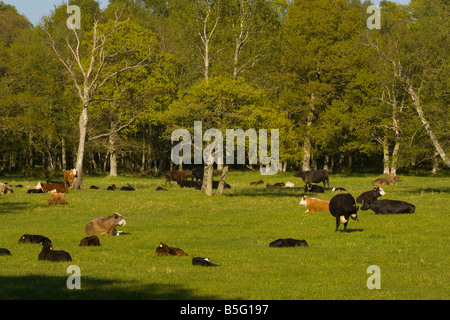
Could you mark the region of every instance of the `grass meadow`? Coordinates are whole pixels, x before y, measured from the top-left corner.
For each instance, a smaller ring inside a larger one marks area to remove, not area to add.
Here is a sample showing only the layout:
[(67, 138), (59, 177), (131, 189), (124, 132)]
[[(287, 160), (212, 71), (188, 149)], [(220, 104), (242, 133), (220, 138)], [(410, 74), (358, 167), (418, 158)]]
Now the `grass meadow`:
[[(158, 186), (164, 186), (164, 178), (123, 176), (114, 178), (85, 176), (83, 182), (87, 190), (69, 190), (67, 206), (47, 206), (49, 194), (27, 194), (25, 188), (14, 188), (14, 194), (0, 196), (0, 248), (10, 249), (12, 256), (0, 256), (0, 299), (125, 299), (230, 300), (403, 299), (449, 299), (449, 235), (450, 177), (429, 177), (401, 176), (402, 180), (397, 185), (383, 187), (387, 194), (384, 198), (407, 201), (417, 206), (415, 214), (377, 215), (370, 210), (358, 212), (360, 223), (350, 220), (347, 233), (335, 232), (335, 220), (329, 212), (305, 213), (306, 208), (298, 206), (305, 184), (291, 173), (281, 173), (274, 176), (261, 176), (257, 173), (230, 171), (226, 180), (233, 188), (225, 190), (224, 196), (207, 196), (194, 189), (181, 189), (172, 182), (167, 192), (155, 191)], [(130, 234), (119, 236), (100, 236), (101, 247), (79, 247), (87, 223), (92, 217), (109, 215), (120, 212), (127, 221), (127, 226), (116, 228)], [(45, 235), (51, 239), (55, 250), (65, 250), (71, 254), (73, 261), (57, 263), (37, 260), (42, 246), (35, 244), (18, 244), (19, 237), (24, 233)], [(346, 188), (355, 198), (361, 193), (372, 189), (371, 181), (377, 177), (373, 175), (348, 176), (331, 174), (330, 186)], [(277, 238), (306, 239), (310, 247), (270, 248), (268, 244)], [(153, 253), (160, 242), (185, 250), (190, 257), (157, 256)], [(66, 286), (69, 265), (78, 265), (81, 271), (81, 290), (69, 290)], [(373, 264), (379, 266), (381, 289), (369, 290), (366, 284), (370, 275), (366, 269)], [(297, 184), (295, 188), (266, 189), (264, 185), (248, 185), (260, 179), (270, 183), (291, 181)], [(193, 266), (191, 261), (194, 256), (207, 257), (220, 266), (212, 268)], [(12, 177), (2, 177), (12, 185), (34, 185), (39, 181)], [(105, 190), (112, 182), (119, 187), (129, 184), (137, 190), (133, 192)], [(317, 198), (330, 200), (334, 194), (328, 189), (324, 194), (310, 195)], [(102, 190), (89, 190), (90, 185), (98, 185)]]

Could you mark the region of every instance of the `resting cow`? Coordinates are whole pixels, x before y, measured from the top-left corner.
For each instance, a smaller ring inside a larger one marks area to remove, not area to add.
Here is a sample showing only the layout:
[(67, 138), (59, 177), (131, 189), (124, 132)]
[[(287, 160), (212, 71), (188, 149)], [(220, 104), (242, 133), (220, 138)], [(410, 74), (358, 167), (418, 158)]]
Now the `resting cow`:
[(19, 243), (36, 243), (40, 244), (49, 243), (51, 244), (52, 242), (50, 239), (44, 236), (40, 235), (35, 235), (25, 234), (21, 236), (18, 242)]
[(362, 193), (356, 200), (357, 203), (361, 203), (361, 204), (365, 202), (369, 202), (377, 200), (377, 198), (381, 196), (385, 196), (386, 194), (382, 188), (381, 187), (377, 187), (372, 190)]
[(278, 239), (274, 241), (269, 244), (269, 247), (294, 247), (299, 246), (308, 247), (306, 240), (300, 240), (289, 238), (285, 238), (287, 239)]
[(324, 193), (324, 188), (318, 185), (314, 185), (309, 183), (305, 185), (304, 192), (307, 193), (307, 192), (314, 193)]
[(188, 256), (182, 249), (170, 247), (165, 244), (161, 242), (160, 241), (160, 245), (156, 248), (155, 253), (157, 255), (161, 255), (165, 256), (169, 255), (180, 256)]
[(98, 237), (96, 236), (88, 236), (90, 237), (86, 237), (81, 240), (79, 246), (83, 246), (81, 247), (88, 246), (100, 246), (100, 241)]
[(8, 249), (2, 248), (0, 248), (0, 256), (3, 255), (11, 255), (11, 253)]
[(377, 185), (381, 186), (388, 185), (395, 185), (396, 183), (401, 181), (399, 177), (397, 176), (393, 176), (395, 177), (386, 177), (375, 179), (376, 180), (372, 181), (372, 185)]
[(50, 193), (54, 192), (59, 193), (66, 193), (68, 192), (68, 188), (57, 183), (48, 183), (50, 184), (40, 182), (36, 185), (35, 189), (39, 190), (40, 189), (41, 189), (43, 193)]
[(67, 200), (64, 194), (62, 193), (54, 193), (48, 201), (48, 205), (54, 205), (58, 204), (65, 205), (67, 204)]
[(126, 222), (120, 214), (116, 212), (115, 214), (105, 218), (103, 217), (98, 217), (94, 218), (86, 225), (85, 232), (88, 235), (95, 235), (99, 234), (110, 235), (118, 235), (124, 232), (119, 232), (114, 228), (117, 226), (125, 226)]
[(357, 214), (359, 207), (356, 206), (355, 200), (352, 195), (348, 194), (338, 194), (331, 199), (329, 205), (329, 210), (332, 215), (336, 218), (336, 227), (335, 231), (338, 231), (339, 226), (341, 222), (344, 224), (344, 232), (347, 232), (347, 225), (350, 216), (354, 220), (359, 221)]
[(53, 250), (52, 244), (48, 243), (44, 243), (41, 251), (38, 256), (38, 260), (44, 260), (57, 262), (62, 261), (72, 261), (70, 254), (65, 251), (59, 250)]
[(7, 183), (1, 183), (0, 181), (0, 194), (9, 194), (13, 193), (13, 188)]
[(325, 189), (326, 182), (328, 186), (329, 189), (329, 175), (327, 170), (304, 171), (301, 170), (301, 169), (295, 173), (294, 176), (302, 178), (302, 179), (305, 183), (306, 184), (323, 182), (323, 186)]
[(377, 214), (387, 214), (410, 213), (415, 213), (415, 206), (409, 203), (403, 201), (395, 200), (378, 200), (376, 201), (368, 202), (364, 202), (363, 207), (362, 205), (361, 210), (366, 210), (371, 209)]
[(209, 261), (209, 258), (198, 257), (194, 257), (192, 260), (192, 264), (195, 266), (204, 266), (209, 267), (220, 266)]
[(304, 196), (299, 203), (300, 206), (304, 206), (308, 209), (304, 212), (318, 212), (329, 211), (329, 201), (312, 198), (305, 196)]

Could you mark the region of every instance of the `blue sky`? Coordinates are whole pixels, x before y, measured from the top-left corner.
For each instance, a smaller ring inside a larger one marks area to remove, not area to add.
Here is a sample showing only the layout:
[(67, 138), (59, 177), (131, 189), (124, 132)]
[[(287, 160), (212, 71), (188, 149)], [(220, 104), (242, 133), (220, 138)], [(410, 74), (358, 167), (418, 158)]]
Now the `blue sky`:
[[(48, 15), (53, 10), (55, 5), (59, 6), (60, 5), (67, 2), (67, 0), (1, 0), (5, 3), (15, 6), (19, 13), (24, 15), (35, 25), (40, 22), (41, 18), (45, 15)], [(98, 0), (102, 9), (108, 5), (109, 1), (107, 0)], [(409, 4), (410, 0), (396, 0), (394, 1), (400, 4)], [(381, 0), (372, 0), (373, 3), (378, 5)]]

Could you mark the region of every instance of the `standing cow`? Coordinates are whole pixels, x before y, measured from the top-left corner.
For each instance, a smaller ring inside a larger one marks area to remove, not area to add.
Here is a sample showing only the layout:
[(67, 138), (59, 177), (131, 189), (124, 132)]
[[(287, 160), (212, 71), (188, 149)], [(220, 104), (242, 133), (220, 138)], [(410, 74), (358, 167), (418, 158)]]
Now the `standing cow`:
[(344, 232), (347, 232), (347, 224), (350, 217), (358, 222), (360, 221), (357, 216), (357, 212), (359, 208), (356, 204), (355, 200), (353, 196), (349, 194), (338, 194), (331, 199), (329, 205), (329, 210), (332, 215), (336, 218), (336, 227), (335, 231), (338, 231), (339, 226), (341, 222), (344, 224)]
[(325, 189), (326, 182), (329, 190), (329, 179), (328, 175), (329, 175), (327, 170), (304, 171), (301, 170), (301, 169), (295, 173), (294, 176), (302, 178), (302, 180), (306, 183), (304, 184), (318, 183), (323, 182), (323, 186)]
[(67, 189), (71, 187), (73, 184), (75, 179), (78, 175), (77, 171), (76, 169), (72, 169), (70, 170), (65, 170), (64, 173), (64, 185)]

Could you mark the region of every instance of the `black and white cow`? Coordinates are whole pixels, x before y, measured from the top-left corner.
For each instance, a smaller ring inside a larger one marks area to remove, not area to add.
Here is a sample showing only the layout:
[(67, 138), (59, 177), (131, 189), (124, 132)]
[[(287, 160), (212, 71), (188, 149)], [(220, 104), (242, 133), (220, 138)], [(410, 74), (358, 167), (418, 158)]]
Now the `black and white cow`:
[(322, 187), (318, 185), (314, 185), (309, 183), (305, 185), (304, 191), (305, 193), (309, 192), (314, 193), (323, 193), (325, 192), (323, 187)]
[(301, 169), (295, 173), (294, 176), (302, 178), (302, 180), (306, 183), (304, 184), (318, 183), (323, 182), (323, 186), (325, 189), (326, 182), (328, 186), (329, 189), (329, 184), (328, 171), (326, 170), (303, 171)]
[(359, 208), (356, 205), (354, 197), (350, 194), (338, 194), (331, 199), (329, 204), (329, 208), (330, 212), (336, 219), (336, 230), (337, 232), (341, 221), (344, 225), (344, 232), (348, 231), (347, 230), (347, 224), (350, 217), (358, 222), (360, 221), (357, 216), (357, 212)]
[(357, 203), (361, 203), (376, 201), (378, 197), (387, 195), (386, 194), (385, 192), (381, 187), (377, 187), (372, 190), (362, 193), (356, 200)]
[(415, 205), (403, 201), (395, 200), (376, 200), (378, 201), (366, 202), (362, 205), (361, 210), (366, 210), (371, 209), (377, 214), (388, 214), (409, 213), (415, 213)]

